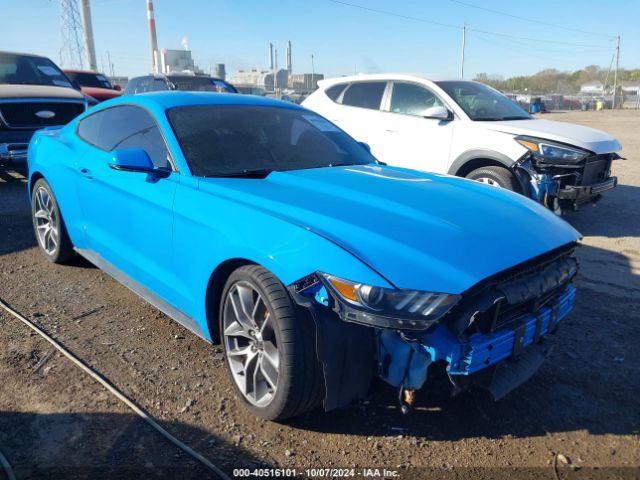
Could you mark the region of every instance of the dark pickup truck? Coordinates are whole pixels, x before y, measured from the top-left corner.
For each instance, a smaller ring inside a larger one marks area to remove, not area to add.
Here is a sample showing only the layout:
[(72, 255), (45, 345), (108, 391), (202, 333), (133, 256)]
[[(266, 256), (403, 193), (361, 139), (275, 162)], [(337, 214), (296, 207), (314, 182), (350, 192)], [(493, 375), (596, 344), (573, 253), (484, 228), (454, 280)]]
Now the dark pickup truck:
[(0, 52), (0, 165), (10, 165), (16, 167), (26, 166), (27, 148), (31, 137), (36, 130), (50, 126), (63, 125), (87, 109), (87, 98), (75, 88), (73, 82), (48, 58), (34, 55), (5, 52)]

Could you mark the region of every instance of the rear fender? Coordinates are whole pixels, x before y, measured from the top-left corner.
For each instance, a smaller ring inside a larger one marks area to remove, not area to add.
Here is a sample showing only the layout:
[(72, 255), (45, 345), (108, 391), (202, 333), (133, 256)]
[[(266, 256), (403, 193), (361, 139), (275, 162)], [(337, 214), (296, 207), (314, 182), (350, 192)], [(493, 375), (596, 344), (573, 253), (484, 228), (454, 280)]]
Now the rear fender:
[(28, 148), (29, 186), (29, 195), (30, 199), (34, 183), (37, 178), (43, 177), (51, 187), (57, 202), (71, 240), (74, 246), (80, 248), (84, 247), (84, 236), (82, 226), (82, 217), (76, 193), (77, 161), (84, 151), (85, 145), (77, 140), (69, 139), (65, 133), (65, 129), (56, 128), (37, 131), (32, 138)]

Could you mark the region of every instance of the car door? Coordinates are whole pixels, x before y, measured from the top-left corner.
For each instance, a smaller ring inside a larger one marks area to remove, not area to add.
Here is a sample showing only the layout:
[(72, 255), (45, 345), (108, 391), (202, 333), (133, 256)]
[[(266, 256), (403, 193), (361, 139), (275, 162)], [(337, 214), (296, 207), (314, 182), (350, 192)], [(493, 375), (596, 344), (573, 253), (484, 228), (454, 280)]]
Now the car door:
[(358, 141), (364, 142), (370, 145), (373, 155), (382, 160), (378, 155), (382, 153), (381, 145), (377, 142), (382, 132), (380, 123), (384, 116), (380, 109), (383, 97), (387, 88), (388, 82), (383, 81), (352, 82), (340, 95), (337, 100), (339, 104), (331, 113), (328, 118), (335, 123)]
[[(79, 123), (78, 134), (90, 144), (78, 166), (80, 174), (77, 186), (77, 191), (83, 214), (84, 228), (90, 251), (164, 298), (172, 299), (172, 248), (173, 202), (177, 185), (180, 181), (180, 174), (175, 171), (162, 133), (150, 113), (140, 107), (129, 105), (121, 105), (102, 110), (84, 119)], [(141, 148), (145, 150), (156, 167), (171, 170), (167, 178), (148, 173), (116, 170), (109, 166), (114, 149)], [(90, 136), (92, 128), (99, 133), (95, 138)], [(89, 120), (93, 125), (82, 125)]]
[(443, 120), (432, 118), (425, 118), (424, 114), (427, 109), (436, 106), (446, 106), (440, 97), (425, 86), (409, 82), (394, 81), (385, 99), (384, 112), (380, 121), (380, 136), (377, 141), (379, 145), (379, 159), (390, 164), (413, 169), (431, 171), (441, 173), (446, 173), (449, 159), (453, 130), (453, 120)]

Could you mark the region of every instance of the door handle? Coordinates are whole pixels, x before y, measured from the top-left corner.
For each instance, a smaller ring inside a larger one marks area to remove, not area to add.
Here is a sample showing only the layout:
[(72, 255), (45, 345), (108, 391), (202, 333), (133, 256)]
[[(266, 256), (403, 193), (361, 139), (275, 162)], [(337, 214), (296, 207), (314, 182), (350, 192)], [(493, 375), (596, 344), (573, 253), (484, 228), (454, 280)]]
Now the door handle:
[(93, 178), (89, 169), (83, 167), (79, 170), (81, 174), (88, 178)]

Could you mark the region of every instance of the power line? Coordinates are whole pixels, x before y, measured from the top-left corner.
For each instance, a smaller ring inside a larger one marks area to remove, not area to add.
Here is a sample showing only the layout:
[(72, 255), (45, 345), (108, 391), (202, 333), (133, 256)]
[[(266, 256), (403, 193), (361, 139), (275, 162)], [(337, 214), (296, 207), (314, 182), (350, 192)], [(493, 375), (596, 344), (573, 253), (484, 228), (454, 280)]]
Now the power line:
[(609, 38), (610, 40), (616, 37), (608, 35), (602, 33), (598, 33), (574, 28), (542, 21), (535, 19), (520, 16), (497, 10), (457, 0), (448, 0), (451, 2), (468, 7), (473, 8), (508, 17), (517, 19), (528, 22), (552, 27), (585, 34)]
[(448, 24), (427, 19), (406, 15), (384, 10), (368, 7), (339, 0), (327, 0), (327, 1), (338, 4), (351, 7), (357, 8), (375, 13), (386, 14), (384, 15), (393, 16), (399, 18), (421, 22), (436, 25), (447, 28), (452, 28), (458, 30), (462, 28), (457, 25)]
[[(428, 19), (380, 9), (373, 8), (340, 0), (325, 0), (329, 2), (363, 10), (395, 17), (424, 23), (431, 24), (460, 31), (462, 27), (457, 25), (449, 24)], [(562, 41), (558, 40), (551, 40), (538, 38), (525, 37), (499, 32), (467, 27), (467, 31), (472, 31), (507, 38), (522, 40), (531, 42), (535, 42), (555, 44), (573, 46), (595, 48), (603, 48), (607, 49), (612, 48), (609, 46), (597, 45)]]

